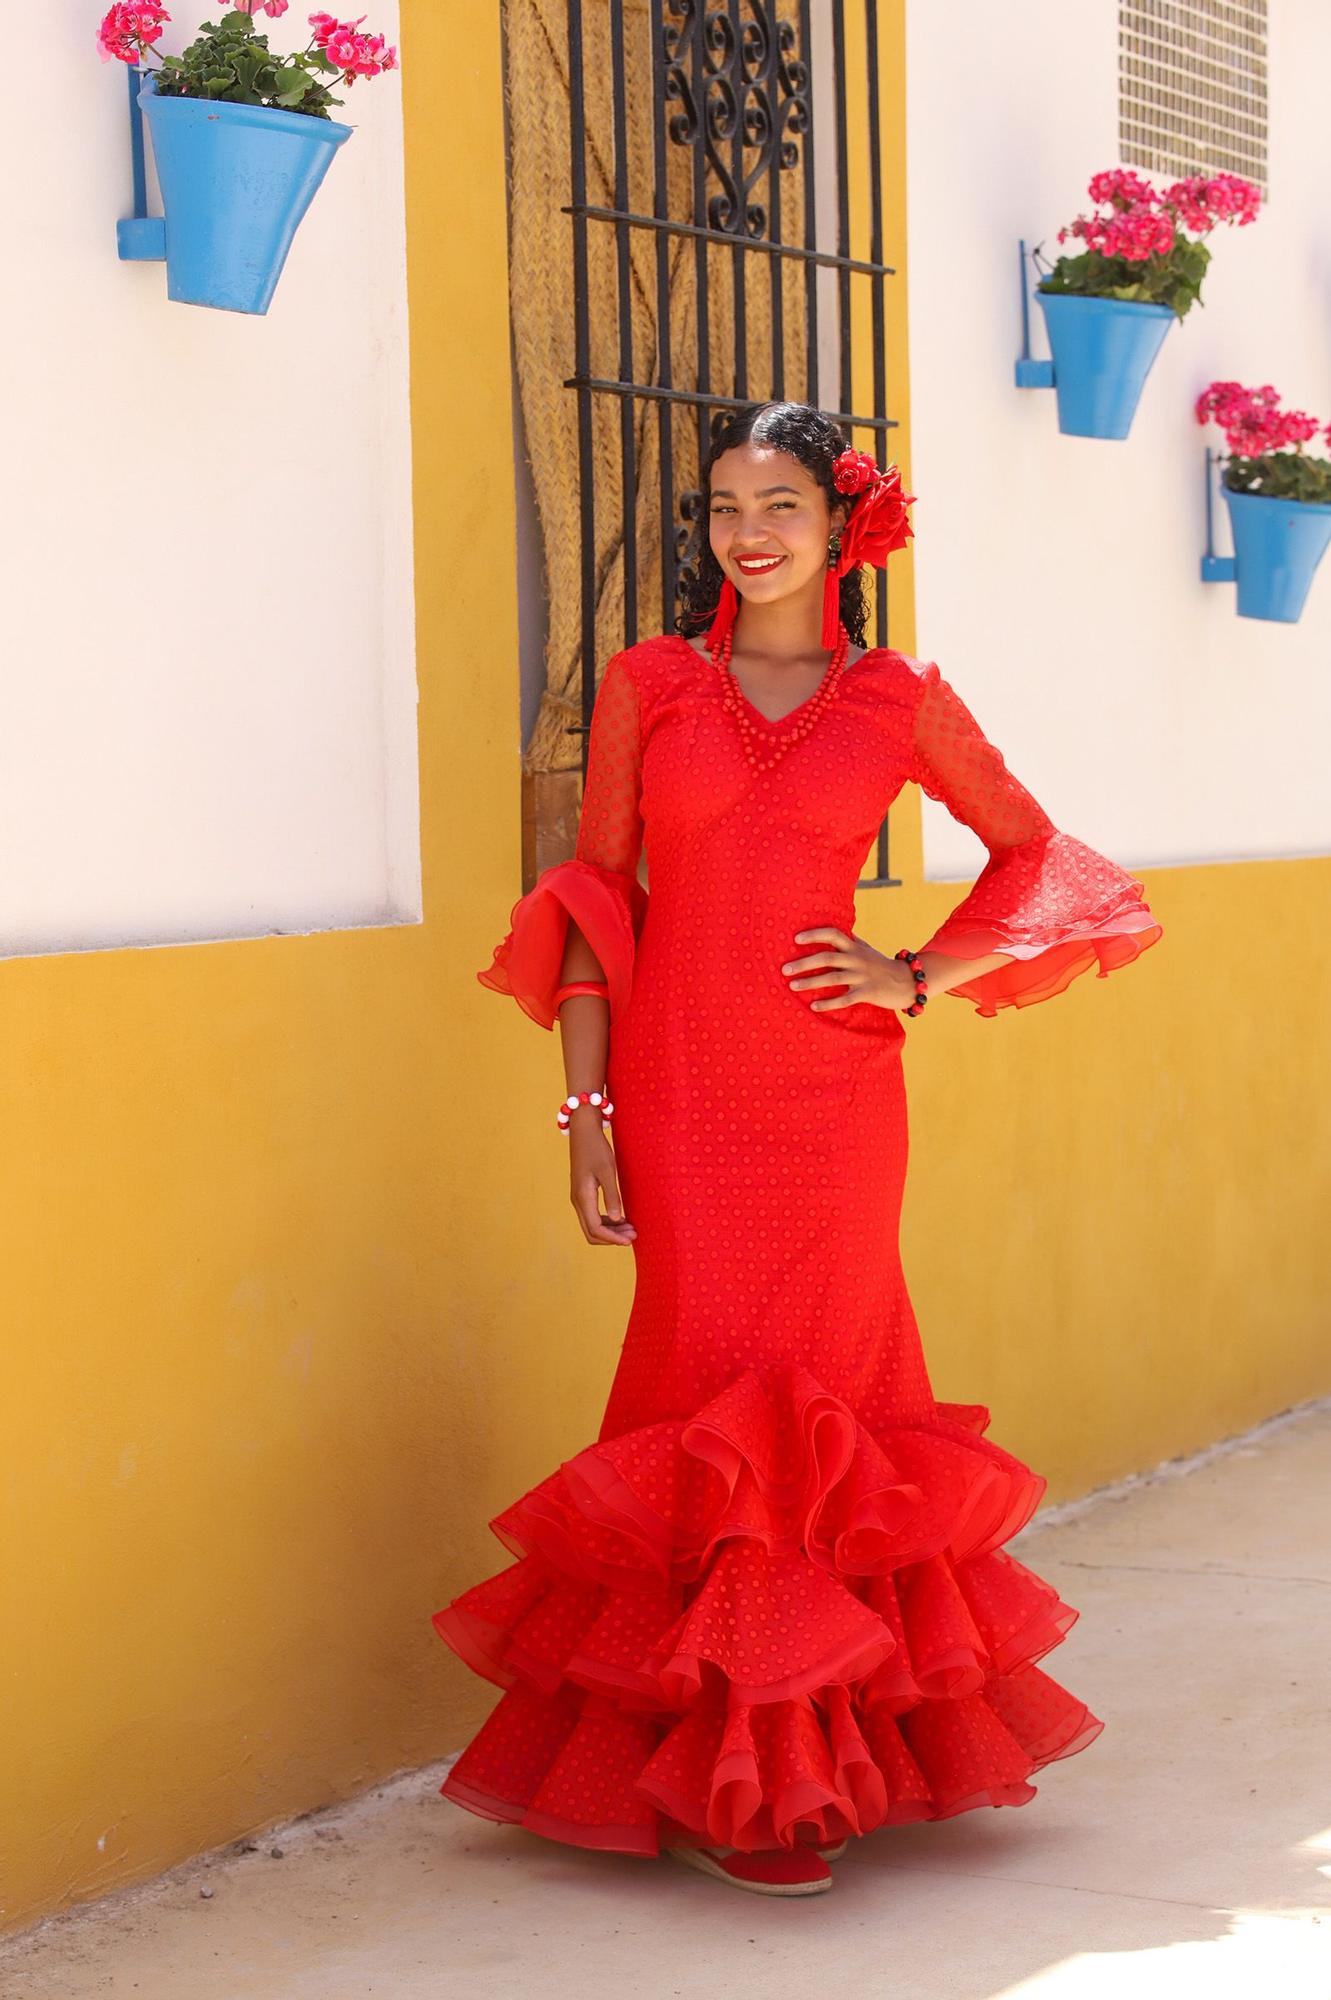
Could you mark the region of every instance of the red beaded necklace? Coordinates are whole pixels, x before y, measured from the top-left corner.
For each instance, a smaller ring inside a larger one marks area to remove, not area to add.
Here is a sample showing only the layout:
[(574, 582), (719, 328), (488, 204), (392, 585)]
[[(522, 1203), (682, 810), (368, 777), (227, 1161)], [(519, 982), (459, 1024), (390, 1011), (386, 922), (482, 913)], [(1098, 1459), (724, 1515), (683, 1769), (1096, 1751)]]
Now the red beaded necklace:
[(837, 643), (822, 681), (791, 729), (778, 738), (766, 738), (755, 721), (730, 666), (733, 644), (734, 626), (729, 626), (710, 655), (721, 674), (724, 686), (723, 705), (738, 723), (747, 757), (755, 771), (766, 771), (815, 725), (832, 698), (846, 665), (850, 643), (849, 633), (843, 622), (839, 627)]

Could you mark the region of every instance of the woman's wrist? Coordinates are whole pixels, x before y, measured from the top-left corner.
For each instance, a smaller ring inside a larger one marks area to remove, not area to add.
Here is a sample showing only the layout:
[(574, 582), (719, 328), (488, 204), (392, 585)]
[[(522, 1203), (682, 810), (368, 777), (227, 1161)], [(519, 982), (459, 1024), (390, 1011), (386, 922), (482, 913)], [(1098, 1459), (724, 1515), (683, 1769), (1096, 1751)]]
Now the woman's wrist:
[[(917, 985), (910, 967), (905, 960), (894, 957), (888, 961), (890, 968), (891, 991), (885, 1005), (894, 1010), (904, 1009), (914, 1000)], [(927, 963), (922, 960), (927, 978), (929, 969)]]
[(589, 1138), (596, 1137), (605, 1140), (609, 1122), (604, 1119), (599, 1107), (580, 1103), (576, 1108), (569, 1111), (567, 1123), (564, 1128), (566, 1135), (572, 1142), (584, 1137)]
[(979, 958), (964, 958), (941, 952), (930, 951), (919, 955), (924, 966), (930, 991), (939, 994), (949, 991), (958, 984), (968, 983), (1001, 966), (1012, 962), (1012, 954), (997, 952), (987, 954)]
[(601, 1081), (580, 1086), (568, 1084), (557, 1113), (557, 1122), (567, 1137), (581, 1130), (598, 1131), (609, 1125), (613, 1119), (614, 1107), (608, 1085), (603, 1076)]
[(928, 987), (928, 974), (921, 954), (909, 947), (901, 947), (894, 955), (894, 961), (901, 967), (902, 973), (909, 976), (911, 983), (910, 1000), (899, 1003), (899, 1010), (911, 1018), (918, 1017), (926, 1008), (929, 996)]

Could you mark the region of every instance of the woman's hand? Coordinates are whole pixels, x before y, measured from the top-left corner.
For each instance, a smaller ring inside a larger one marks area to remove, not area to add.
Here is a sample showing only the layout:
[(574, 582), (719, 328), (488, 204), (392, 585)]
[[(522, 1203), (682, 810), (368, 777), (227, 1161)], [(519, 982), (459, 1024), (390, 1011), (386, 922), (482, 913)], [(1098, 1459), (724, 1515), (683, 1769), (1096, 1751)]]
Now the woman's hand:
[[(569, 1131), (571, 1184), (570, 1199), (586, 1239), (593, 1244), (633, 1244), (637, 1232), (623, 1214), (613, 1150), (602, 1129), (599, 1107), (582, 1105), (571, 1114)], [(599, 1194), (605, 1195), (605, 1216), (600, 1213)]]
[(794, 935), (796, 944), (822, 944), (822, 949), (784, 964), (780, 970), (788, 977), (791, 990), (845, 984), (846, 993), (810, 1001), (811, 1010), (828, 1010), (863, 1003), (899, 1010), (912, 1004), (917, 986), (907, 962), (888, 957), (853, 935), (831, 926), (806, 930)]

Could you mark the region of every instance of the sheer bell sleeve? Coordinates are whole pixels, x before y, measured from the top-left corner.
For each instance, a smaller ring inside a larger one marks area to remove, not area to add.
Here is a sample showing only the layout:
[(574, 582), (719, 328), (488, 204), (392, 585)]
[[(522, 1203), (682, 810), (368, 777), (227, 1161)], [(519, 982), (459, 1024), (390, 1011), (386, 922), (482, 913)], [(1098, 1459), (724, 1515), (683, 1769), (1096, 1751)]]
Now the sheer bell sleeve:
[(1162, 936), (1162, 929), (1144, 900), (1144, 885), (1096, 850), (1058, 829), (1030, 793), (1010, 774), (998, 749), (986, 739), (968, 708), (932, 662), (925, 667), (913, 720), (913, 776), (922, 789), (977, 834), (989, 850), (989, 860), (970, 891), (920, 949), (967, 958), (1006, 953), (1012, 961), (947, 990), (974, 1003), (980, 1015), (992, 1018), (1001, 1007), (1029, 1005), (1055, 996), (1093, 965), (1099, 978), (1132, 961)]
[(512, 906), (509, 932), (495, 949), (492, 964), (475, 975), (486, 988), (512, 996), (538, 1025), (552, 1030), (558, 1017), (553, 999), (559, 985), (569, 919), (574, 921), (596, 955), (606, 977), (612, 1023), (626, 1005), (631, 989), (635, 949), (647, 908), (647, 893), (635, 875), (642, 844), (641, 791), (642, 738), (639, 693), (624, 652), (607, 661), (593, 708), (584, 791), (574, 858), (543, 869), (532, 889)]

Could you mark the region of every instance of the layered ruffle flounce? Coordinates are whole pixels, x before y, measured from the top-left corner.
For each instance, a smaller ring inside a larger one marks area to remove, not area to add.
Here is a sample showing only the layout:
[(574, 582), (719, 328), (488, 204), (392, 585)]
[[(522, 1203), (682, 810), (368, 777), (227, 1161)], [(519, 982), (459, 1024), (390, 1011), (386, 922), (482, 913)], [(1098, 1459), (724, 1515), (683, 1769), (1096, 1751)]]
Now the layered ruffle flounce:
[(553, 1029), (557, 1014), (554, 997), (559, 986), (569, 918), (575, 922), (600, 963), (608, 986), (611, 1021), (620, 1018), (631, 993), (636, 945), (647, 913), (648, 893), (636, 878), (582, 859), (573, 859), (546, 867), (531, 890), (511, 907), (509, 932), (494, 949), (492, 964), (475, 975), (489, 989), (512, 996), (528, 1016), (547, 1029)]
[(1028, 1006), (1054, 997), (1093, 966), (1099, 979), (1136, 959), (1162, 936), (1162, 929), (1144, 900), (1144, 884), (1083, 842), (1056, 829), (993, 855), (967, 896), (919, 949), (976, 959), (996, 952), (1008, 954), (1013, 961), (947, 989), (947, 995), (973, 1001), (980, 1016), (993, 1018), (1000, 1008)]
[(434, 1614), (434, 1628), (468, 1665), (506, 1691), (440, 1789), (469, 1810), (572, 1844), (646, 1854), (686, 1839), (752, 1851), (863, 1834), (882, 1826), (1030, 1800), (1032, 1772), (1089, 1744), (1104, 1725), (1034, 1663), (1064, 1637), (1079, 1614), (1001, 1546), (1031, 1517), (1047, 1482), (981, 1435), (990, 1420), (983, 1407), (940, 1403), (929, 1421), (870, 1434), (844, 1402), (797, 1365), (748, 1369), (691, 1419), (657, 1423), (584, 1449), (490, 1523), (518, 1560)]

